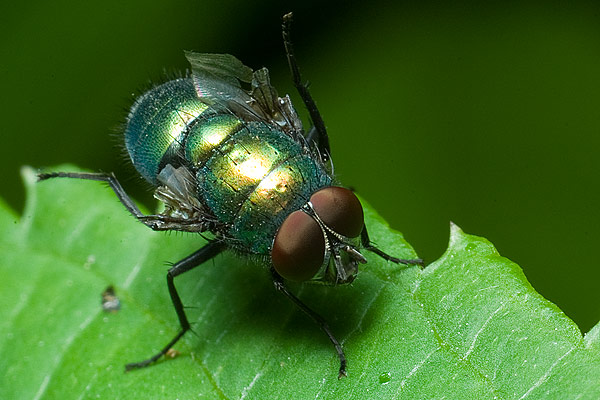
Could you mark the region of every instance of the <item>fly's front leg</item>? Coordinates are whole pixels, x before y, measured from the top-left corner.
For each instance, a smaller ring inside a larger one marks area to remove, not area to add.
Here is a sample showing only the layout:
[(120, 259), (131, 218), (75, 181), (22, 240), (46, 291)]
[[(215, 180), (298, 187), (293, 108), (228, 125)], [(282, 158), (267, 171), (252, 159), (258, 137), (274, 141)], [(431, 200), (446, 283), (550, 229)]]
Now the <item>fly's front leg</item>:
[(134, 369), (146, 367), (156, 361), (168, 352), (190, 328), (190, 324), (185, 313), (183, 304), (174, 284), (174, 278), (179, 275), (191, 270), (216, 256), (225, 249), (225, 245), (221, 242), (213, 241), (194, 253), (174, 264), (169, 270), (167, 274), (167, 281), (169, 293), (174, 307), (178, 317), (181, 329), (165, 347), (161, 351), (149, 358), (140, 362), (130, 363), (125, 366), (127, 371)]
[(97, 181), (107, 183), (114, 192), (119, 200), (132, 215), (141, 222), (153, 230), (165, 230), (164, 225), (164, 216), (156, 215), (144, 215), (135, 204), (112, 173), (78, 173), (55, 172), (51, 173), (42, 173), (38, 174), (38, 180), (42, 181), (54, 178), (68, 178)]
[(398, 264), (399, 263), (410, 265), (423, 265), (423, 259), (400, 259), (389, 255), (378, 248), (371, 244), (369, 236), (367, 230), (366, 226), (363, 226), (363, 230), (361, 232), (361, 239), (362, 247), (378, 255), (384, 259)]
[(283, 16), (282, 32), (284, 45), (288, 62), (292, 77), (293, 83), (300, 95), (309, 113), (313, 126), (306, 138), (315, 142), (324, 160), (328, 160), (330, 156), (330, 149), (328, 136), (324, 122), (314, 101), (308, 90), (308, 86), (302, 82), (290, 36), (292, 17), (292, 12)]
[(338, 378), (345, 376), (347, 376), (346, 369), (347, 363), (345, 355), (340, 343), (339, 342), (332, 332), (324, 318), (304, 304), (300, 299), (290, 292), (283, 282), (283, 278), (271, 267), (271, 272), (274, 285), (277, 290), (283, 294), (319, 325), (319, 326), (326, 334), (334, 346), (340, 361), (339, 373)]

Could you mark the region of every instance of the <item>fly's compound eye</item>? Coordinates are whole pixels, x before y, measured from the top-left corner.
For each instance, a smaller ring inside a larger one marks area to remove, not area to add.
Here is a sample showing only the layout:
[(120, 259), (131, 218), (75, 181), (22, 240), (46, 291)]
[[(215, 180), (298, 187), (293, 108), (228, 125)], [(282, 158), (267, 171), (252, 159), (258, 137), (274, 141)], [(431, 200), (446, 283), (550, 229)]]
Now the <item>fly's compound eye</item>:
[(340, 187), (328, 187), (320, 190), (311, 196), (310, 201), (314, 210), (321, 220), (330, 228), (334, 231), (348, 238), (354, 238), (359, 236), (364, 226), (364, 216), (362, 207), (358, 199), (350, 190)]
[(271, 255), (273, 265), (277, 273), (286, 279), (293, 281), (305, 281), (313, 278), (322, 265), (324, 260), (325, 244), (323, 233), (317, 222), (310, 216), (304, 212), (299, 210), (294, 212), (287, 217), (281, 226), (275, 238)]

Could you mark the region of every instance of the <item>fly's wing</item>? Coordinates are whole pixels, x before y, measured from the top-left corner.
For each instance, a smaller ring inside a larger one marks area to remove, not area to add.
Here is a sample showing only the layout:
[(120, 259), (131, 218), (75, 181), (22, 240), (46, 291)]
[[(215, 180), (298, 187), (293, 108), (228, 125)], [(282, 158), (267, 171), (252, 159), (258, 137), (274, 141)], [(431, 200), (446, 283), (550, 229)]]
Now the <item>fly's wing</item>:
[(241, 88), (241, 83), (251, 83), (253, 73), (252, 69), (244, 65), (236, 58), (228, 54), (220, 54), (198, 53), (186, 51), (185, 55), (192, 67), (193, 79), (200, 98), (211, 104), (218, 103), (224, 101), (243, 101), (245, 102), (250, 100), (248, 93)]
[(185, 166), (175, 168), (171, 164), (167, 164), (161, 171), (158, 176), (158, 180), (160, 184), (155, 191), (154, 197), (163, 202), (167, 208), (159, 215), (160, 219), (159, 225), (161, 230), (176, 230), (190, 232), (202, 232), (213, 229), (215, 222), (215, 217), (208, 211), (204, 207), (197, 197), (197, 193), (196, 180), (192, 172)]
[(271, 85), (268, 70), (265, 68), (261, 68), (253, 73), (251, 96), (255, 105), (259, 107), (268, 117), (271, 122), (277, 124), (285, 132), (294, 136), (302, 131), (302, 124), (292, 104), (290, 99), (287, 95), (283, 98), (279, 97), (275, 88)]
[[(245, 121), (260, 121), (277, 126), (285, 132), (295, 137), (302, 131), (302, 124), (295, 111), (288, 96), (280, 99), (275, 89), (270, 83), (268, 70), (263, 68), (254, 72), (231, 54), (222, 54), (198, 53), (187, 51), (185, 54), (192, 67), (192, 73), (197, 92), (202, 101), (211, 106), (221, 107), (232, 112), (241, 119)], [(250, 84), (250, 90), (245, 90), (241, 84)]]

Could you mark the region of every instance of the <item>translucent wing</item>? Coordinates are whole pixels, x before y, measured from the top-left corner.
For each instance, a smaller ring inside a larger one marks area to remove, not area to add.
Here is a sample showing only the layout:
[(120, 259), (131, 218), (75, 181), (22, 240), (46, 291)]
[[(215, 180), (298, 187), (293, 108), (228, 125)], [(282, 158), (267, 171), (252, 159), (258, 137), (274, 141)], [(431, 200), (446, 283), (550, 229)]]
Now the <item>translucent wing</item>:
[(167, 164), (161, 171), (158, 176), (158, 180), (160, 184), (157, 188), (154, 196), (165, 204), (165, 209), (161, 214), (154, 216), (157, 220), (155, 221), (160, 230), (174, 230), (190, 232), (203, 232), (214, 228), (215, 219), (211, 212), (207, 211), (198, 198), (196, 184), (196, 180), (192, 172), (185, 166), (175, 168), (171, 164)]
[[(302, 132), (302, 124), (295, 111), (288, 96), (280, 98), (275, 89), (270, 83), (269, 72), (265, 67), (254, 72), (233, 56), (226, 54), (218, 54), (185, 52), (186, 57), (191, 64), (194, 83), (200, 98), (207, 104), (227, 109), (245, 121), (261, 121), (279, 126), (284, 132), (296, 137)], [(250, 89), (246, 90), (242, 87), (244, 83)]]
[(193, 79), (200, 97), (208, 102), (237, 101), (250, 101), (248, 93), (241, 88), (241, 82), (248, 83), (252, 81), (253, 72), (252, 69), (244, 65), (236, 58), (228, 54), (197, 53), (186, 51), (185, 55), (192, 67)]
[(277, 124), (287, 133), (294, 134), (302, 131), (302, 124), (292, 104), (290, 99), (287, 95), (283, 98), (279, 97), (275, 88), (270, 83), (269, 71), (265, 68), (261, 68), (253, 73), (251, 96), (255, 105), (263, 111), (271, 122)]

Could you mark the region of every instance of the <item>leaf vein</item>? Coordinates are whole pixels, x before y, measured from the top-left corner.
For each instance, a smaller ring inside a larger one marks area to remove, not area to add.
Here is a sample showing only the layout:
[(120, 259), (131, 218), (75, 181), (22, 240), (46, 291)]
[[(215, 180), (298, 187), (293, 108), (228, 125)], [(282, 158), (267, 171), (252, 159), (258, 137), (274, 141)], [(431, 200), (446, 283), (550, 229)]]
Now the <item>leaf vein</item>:
[[(430, 316), (425, 310), (424, 303), (418, 300), (417, 288), (412, 293), (413, 300), (417, 303), (424, 315), (424, 318), (432, 329), (434, 338), (438, 342), (438, 346), (454, 356), (457, 360), (461, 361), (470, 368), (484, 381), (488, 382), (488, 383), (495, 398), (502, 399), (496, 388), (494, 387), (493, 382), (472, 363), (462, 357), (447, 343), (442, 338), (439, 329)], [(423, 279), (418, 279), (414, 287), (418, 288)]]
[(554, 362), (548, 369), (545, 374), (541, 376), (537, 382), (522, 395), (519, 399), (520, 400), (525, 398), (535, 389), (545, 382), (548, 377), (555, 366), (556, 366), (566, 357), (574, 350), (578, 347), (574, 346), (570, 349), (563, 355)]
[(437, 347), (427, 354), (425, 358), (418, 363), (413, 368), (403, 379), (400, 383), (396, 395), (397, 396), (400, 394), (406, 383), (409, 378), (415, 374), (434, 353), (441, 349), (441, 347)]
[(260, 370), (254, 377), (248, 386), (244, 387), (240, 399), (241, 400), (245, 399), (249, 392), (258, 380), (263, 374), (262, 370), (261, 372)]
[(479, 336), (487, 326), (489, 323), (497, 313), (505, 307), (506, 303), (502, 302), (500, 306), (493, 312), (490, 315), (478, 331), (474, 336), (471, 344), (469, 348), (465, 353), (462, 358), (462, 360), (466, 360), (467, 358), (474, 349), (476, 343)]

